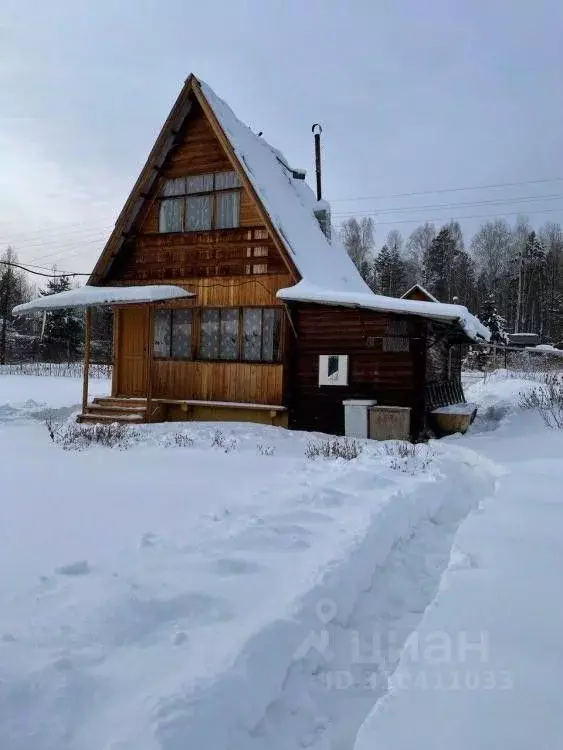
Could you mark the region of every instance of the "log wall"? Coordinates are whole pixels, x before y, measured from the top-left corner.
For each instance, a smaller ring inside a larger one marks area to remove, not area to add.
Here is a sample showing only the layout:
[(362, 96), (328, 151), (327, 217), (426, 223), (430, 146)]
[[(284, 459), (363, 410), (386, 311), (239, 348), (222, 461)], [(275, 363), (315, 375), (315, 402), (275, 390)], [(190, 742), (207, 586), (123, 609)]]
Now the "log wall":
[[(373, 398), (383, 405), (409, 406), (413, 409), (412, 418), (413, 433), (417, 434), (421, 430), (423, 415), (424, 361), (424, 323), (416, 319), (356, 309), (313, 305), (301, 305), (292, 307), (292, 318), (297, 334), (292, 342), (288, 381), (289, 426), (341, 435), (344, 431), (344, 413), (343, 400), (351, 398)], [(319, 354), (341, 354), (349, 356), (348, 386), (318, 386)], [(408, 351), (384, 351), (384, 341), (391, 338), (408, 339)]]

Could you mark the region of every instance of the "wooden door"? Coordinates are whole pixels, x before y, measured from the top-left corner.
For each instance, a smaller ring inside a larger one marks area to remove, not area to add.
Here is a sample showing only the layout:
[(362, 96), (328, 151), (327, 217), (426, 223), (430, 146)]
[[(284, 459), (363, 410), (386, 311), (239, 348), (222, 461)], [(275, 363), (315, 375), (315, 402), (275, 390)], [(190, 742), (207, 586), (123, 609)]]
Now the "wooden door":
[(118, 312), (119, 318), (118, 326), (117, 389), (117, 395), (124, 396), (147, 396), (147, 388), (148, 322), (149, 321), (148, 308), (139, 306), (122, 307)]

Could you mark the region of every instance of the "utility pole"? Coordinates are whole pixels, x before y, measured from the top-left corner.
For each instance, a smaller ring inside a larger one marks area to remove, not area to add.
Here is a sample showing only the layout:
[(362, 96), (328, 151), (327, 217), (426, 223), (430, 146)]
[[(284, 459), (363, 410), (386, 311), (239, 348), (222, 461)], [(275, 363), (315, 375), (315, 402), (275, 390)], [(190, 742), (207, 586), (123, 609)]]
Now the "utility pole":
[(2, 290), (0, 312), (2, 323), (0, 331), (0, 364), (6, 364), (7, 323), (9, 308), (9, 299), (11, 283), (11, 269), (9, 265), (6, 265), (6, 270), (2, 276)]

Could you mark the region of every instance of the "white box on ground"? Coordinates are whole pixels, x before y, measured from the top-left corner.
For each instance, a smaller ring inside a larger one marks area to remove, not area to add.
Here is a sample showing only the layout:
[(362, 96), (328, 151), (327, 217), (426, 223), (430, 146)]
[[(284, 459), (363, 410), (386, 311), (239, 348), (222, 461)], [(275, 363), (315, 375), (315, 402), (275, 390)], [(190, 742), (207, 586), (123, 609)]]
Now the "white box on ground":
[(364, 438), (368, 438), (368, 408), (377, 405), (377, 400), (361, 399), (351, 399), (343, 401), (345, 413), (345, 435), (351, 437)]

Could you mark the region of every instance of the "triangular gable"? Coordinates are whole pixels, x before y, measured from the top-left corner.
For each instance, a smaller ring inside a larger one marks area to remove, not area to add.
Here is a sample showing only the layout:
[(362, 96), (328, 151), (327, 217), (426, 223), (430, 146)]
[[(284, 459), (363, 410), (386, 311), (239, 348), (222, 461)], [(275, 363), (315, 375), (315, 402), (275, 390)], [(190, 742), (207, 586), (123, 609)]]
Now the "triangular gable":
[(238, 174), (242, 182), (254, 200), (262, 220), (267, 227), (278, 250), (286, 263), (288, 269), (295, 281), (299, 279), (297, 270), (288, 257), (287, 253), (264, 208), (255, 194), (244, 169), (235, 155), (223, 132), (206, 104), (196, 77), (192, 73), (187, 79), (160, 132), (141, 172), (117, 220), (114, 228), (99, 258), (89, 279), (88, 284), (96, 285), (103, 282), (129, 234), (134, 227), (150, 194), (154, 192), (155, 184), (163, 170), (170, 152), (181, 143), (184, 123), (192, 108), (194, 99), (199, 103), (214, 133), (218, 139), (234, 169)]
[(401, 296), (401, 299), (406, 299), (439, 303), (439, 300), (429, 292), (420, 284), (416, 283), (408, 290)]
[(322, 232), (313, 213), (317, 203), (315, 197), (300, 175), (295, 175), (281, 154), (237, 119), (228, 106), (204, 83), (190, 75), (175, 103), (124, 206), (113, 231), (93, 271), (88, 283), (101, 284), (141, 211), (145, 200), (154, 187), (168, 155), (177, 144), (177, 140), (195, 97), (243, 184), (255, 202), (260, 215), (295, 282), (306, 283), (318, 287), (363, 292), (368, 289), (345, 250), (337, 241), (330, 243)]

